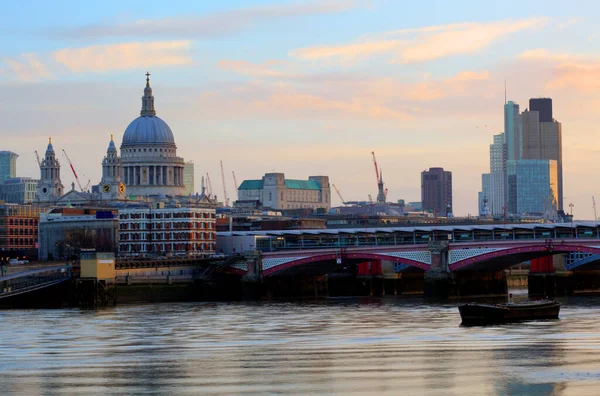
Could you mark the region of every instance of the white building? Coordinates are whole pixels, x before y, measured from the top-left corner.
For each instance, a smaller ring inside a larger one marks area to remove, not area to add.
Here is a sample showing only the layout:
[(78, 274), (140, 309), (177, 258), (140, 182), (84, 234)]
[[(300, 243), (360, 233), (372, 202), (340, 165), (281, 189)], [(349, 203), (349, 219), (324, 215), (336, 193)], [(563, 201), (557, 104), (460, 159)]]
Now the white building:
[(184, 194), (184, 160), (176, 155), (176, 147), (173, 134), (166, 122), (155, 115), (154, 98), (149, 82), (149, 76), (147, 72), (146, 85), (142, 99), (142, 108), (139, 117), (132, 121), (125, 131), (121, 146), (121, 176), (127, 188), (128, 194), (146, 196), (163, 194), (175, 196)]
[(135, 208), (121, 209), (118, 216), (119, 226), (119, 251), (121, 256), (138, 256), (142, 255), (153, 256), (197, 256), (206, 257), (215, 253), (216, 243), (215, 210), (210, 208), (191, 208), (187, 207), (181, 208), (149, 208)]
[(183, 158), (177, 157), (177, 149), (173, 134), (166, 122), (156, 116), (152, 91), (147, 72), (146, 85), (142, 99), (142, 107), (139, 117), (132, 121), (125, 130), (120, 148), (120, 157), (111, 135), (106, 157), (102, 160), (102, 178), (99, 184), (92, 187), (92, 191), (65, 191), (60, 179), (60, 166), (50, 140), (45, 156), (40, 165), (41, 176), (38, 186), (37, 201), (58, 204), (76, 201), (80, 205), (104, 204), (113, 202), (154, 197), (162, 199), (166, 196), (173, 197), (186, 195)]
[(298, 209), (305, 208), (316, 209), (321, 208), (329, 210), (331, 206), (330, 197), (330, 186), (328, 176), (310, 176), (308, 180), (303, 180), (285, 179), (284, 173), (266, 173), (261, 180), (244, 180), (238, 188), (238, 201), (255, 201), (259, 202), (261, 206), (274, 209)]

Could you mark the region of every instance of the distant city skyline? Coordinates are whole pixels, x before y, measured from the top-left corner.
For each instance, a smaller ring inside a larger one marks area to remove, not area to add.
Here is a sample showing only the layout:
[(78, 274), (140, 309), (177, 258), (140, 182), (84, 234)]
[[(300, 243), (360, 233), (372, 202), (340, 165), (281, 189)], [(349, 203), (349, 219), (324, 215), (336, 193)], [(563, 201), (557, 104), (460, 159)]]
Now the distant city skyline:
[[(503, 2), (499, 4), (429, 1), (408, 6), (396, 2), (335, 0), (314, 2), (178, 2), (174, 4), (111, 1), (83, 5), (75, 1), (5, 4), (0, 65), (2, 150), (18, 153), (18, 176), (40, 177), (33, 150), (43, 151), (50, 135), (62, 165), (61, 180), (68, 187), (74, 179), (61, 152), (64, 147), (80, 175), (96, 184), (101, 178), (101, 165), (111, 133), (120, 142), (127, 125), (139, 113), (140, 87), (146, 71), (151, 72), (157, 109), (177, 137), (178, 155), (194, 162), (197, 187), (200, 175), (210, 174), (217, 191), (221, 191), (219, 160), (223, 160), (228, 191), (235, 191), (231, 171), (242, 181), (274, 171), (299, 180), (309, 174), (327, 174), (347, 200), (367, 200), (368, 195), (377, 196), (370, 152), (375, 151), (380, 167), (384, 169), (388, 201), (420, 199), (420, 173), (431, 167), (442, 167), (453, 172), (453, 211), (455, 215), (477, 215), (482, 173), (489, 172), (489, 145), (494, 136), (503, 132), (504, 81), (508, 89), (507, 98), (527, 109), (529, 98), (552, 97), (554, 113), (562, 124), (564, 208), (580, 219), (592, 219), (592, 196), (600, 196), (595, 168), (600, 149), (597, 139), (597, 111), (600, 101), (600, 37), (595, 28), (600, 6), (590, 0), (585, 7), (574, 7), (562, 2)], [(332, 205), (341, 204), (334, 193)]]

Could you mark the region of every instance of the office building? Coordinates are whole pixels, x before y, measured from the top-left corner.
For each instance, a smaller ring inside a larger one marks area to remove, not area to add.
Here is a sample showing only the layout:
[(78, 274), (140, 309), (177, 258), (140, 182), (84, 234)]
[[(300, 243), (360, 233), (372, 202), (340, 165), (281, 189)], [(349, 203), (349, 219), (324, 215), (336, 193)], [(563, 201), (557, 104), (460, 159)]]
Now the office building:
[(0, 151), (0, 183), (4, 183), (5, 179), (16, 177), (16, 161), (19, 156), (15, 153), (8, 151)]
[(553, 118), (552, 99), (550, 98), (531, 98), (529, 101), (529, 111), (537, 111), (539, 114), (539, 122), (552, 122)]
[(103, 252), (117, 252), (117, 224), (116, 211), (111, 209), (81, 208), (60, 207), (40, 214), (39, 227), (39, 246), (38, 250), (39, 260), (63, 260), (77, 255), (80, 249), (92, 249)]
[(506, 160), (519, 160), (521, 157), (521, 128), (522, 130), (521, 116), (519, 112), (519, 105), (510, 100), (509, 102), (504, 105), (504, 135), (506, 146)]
[(328, 176), (310, 176), (308, 180), (286, 179), (284, 173), (266, 173), (261, 180), (244, 180), (238, 188), (238, 202), (251, 201), (257, 202), (262, 206), (266, 208), (277, 209), (322, 209), (329, 210), (331, 206), (330, 197), (330, 186)]
[(514, 186), (511, 186), (509, 200), (509, 205), (513, 210), (511, 213), (522, 215), (542, 215), (549, 219), (555, 219), (558, 206), (558, 168), (557, 161), (553, 160), (531, 159), (507, 162), (507, 173), (510, 180), (514, 180)]
[(421, 199), (423, 210), (431, 212), (439, 216), (444, 216), (451, 215), (452, 211), (452, 173), (441, 168), (432, 168), (421, 173)]
[[(538, 110), (525, 110), (522, 114), (522, 159), (536, 159), (553, 160), (557, 161), (558, 177), (558, 209), (563, 211), (563, 186), (562, 141), (562, 124), (553, 119), (549, 121), (542, 121), (542, 114)], [(551, 99), (531, 99), (529, 103), (533, 103), (544, 112), (544, 119), (548, 119), (552, 114), (552, 103)]]
[(188, 161), (184, 163), (183, 176), (185, 189), (184, 191), (184, 195), (195, 195), (194, 174), (194, 165), (193, 161)]
[(119, 210), (118, 218), (119, 226), (119, 255), (124, 256), (194, 256), (207, 257), (215, 253), (216, 244), (215, 209), (209, 208), (169, 207), (160, 206), (156, 208), (130, 208)]
[(0, 199), (8, 203), (23, 204), (34, 202), (37, 194), (37, 188), (39, 180), (28, 177), (16, 177), (14, 178), (9, 178), (4, 181), (4, 184), (0, 184)]
[(36, 256), (38, 243), (38, 226), (40, 215), (46, 208), (33, 205), (26, 205), (6, 203), (0, 203), (0, 259), (5, 259), (17, 256)]

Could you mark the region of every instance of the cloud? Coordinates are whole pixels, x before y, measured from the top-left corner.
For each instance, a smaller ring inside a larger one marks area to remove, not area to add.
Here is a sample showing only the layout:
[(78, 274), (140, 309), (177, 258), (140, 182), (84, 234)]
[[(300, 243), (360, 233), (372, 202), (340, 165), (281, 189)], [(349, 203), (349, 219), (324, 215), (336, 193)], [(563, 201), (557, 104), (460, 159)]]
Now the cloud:
[(551, 71), (550, 77), (545, 84), (545, 88), (551, 90), (568, 90), (586, 94), (596, 94), (600, 89), (600, 57), (595, 55), (581, 54), (557, 53), (550, 52), (544, 49), (534, 49), (526, 51), (519, 55), (519, 59), (528, 62), (546, 67), (550, 67)]
[(547, 22), (547, 18), (530, 18), (516, 21), (509, 20), (486, 23), (464, 23), (424, 27), (420, 28), (391, 31), (363, 37), (353, 43), (329, 46), (318, 46), (298, 49), (290, 51), (290, 56), (296, 58), (304, 60), (326, 60), (332, 62), (344, 63), (376, 55), (389, 55), (393, 63), (408, 63), (423, 62), (458, 55), (476, 52), (507, 36), (520, 31), (543, 27)]
[(286, 72), (274, 69), (280, 64), (287, 63), (284, 61), (278, 61), (272, 60), (264, 62), (261, 64), (257, 64), (246, 61), (236, 60), (220, 60), (217, 64), (218, 67), (223, 70), (232, 71), (244, 75), (256, 77), (285, 77), (290, 75)]
[(486, 80), (490, 80), (490, 76), (489, 72), (484, 70), (480, 72), (470, 71), (463, 71), (448, 79), (446, 81), (450, 83), (463, 82), (471, 81)]
[(36, 54), (30, 53), (25, 53), (13, 59), (4, 59), (0, 60), (0, 65), (4, 63), (4, 67), (0, 67), (0, 74), (10, 79), (14, 79), (19, 81), (30, 82), (37, 81), (50, 78), (52, 75), (48, 69), (39, 59)]
[(189, 53), (191, 42), (186, 40), (179, 41), (135, 42), (106, 45), (97, 45), (79, 48), (68, 48), (59, 50), (53, 53), (53, 57), (56, 62), (65, 66), (73, 73), (90, 72), (101, 72), (151, 67), (190, 65), (193, 61)]
[(191, 42), (187, 40), (177, 41), (134, 42), (73, 48), (65, 48), (50, 53), (42, 54), (24, 53), (12, 59), (0, 59), (0, 73), (6, 80), (25, 82), (34, 82), (51, 79), (67, 73), (93, 73), (154, 67), (185, 66), (192, 64), (191, 47)]
[(361, 2), (357, 0), (322, 0), (316, 1), (268, 5), (219, 12), (211, 15), (204, 15), (148, 20), (140, 20), (124, 22), (110, 22), (90, 25), (69, 29), (64, 29), (57, 32), (59, 36), (77, 39), (84, 38), (156, 36), (161, 37), (221, 37), (241, 30), (253, 25), (287, 18), (340, 13), (357, 7)]

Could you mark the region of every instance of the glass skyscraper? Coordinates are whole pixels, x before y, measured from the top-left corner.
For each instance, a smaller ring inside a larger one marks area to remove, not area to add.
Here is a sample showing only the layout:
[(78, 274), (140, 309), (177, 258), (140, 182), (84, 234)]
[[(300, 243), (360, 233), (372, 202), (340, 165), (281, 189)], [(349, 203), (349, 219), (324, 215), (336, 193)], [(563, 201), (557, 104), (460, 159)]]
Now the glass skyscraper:
[(509, 202), (509, 206), (513, 209), (513, 213), (521, 215), (542, 215), (548, 218), (554, 219), (558, 208), (558, 166), (556, 160), (548, 160), (534, 159), (532, 160), (507, 161), (507, 173), (508, 179), (514, 181), (514, 185), (510, 187)]
[(185, 188), (185, 195), (195, 195), (194, 176), (194, 163), (191, 161), (189, 161), (184, 164), (183, 175), (183, 180)]
[(4, 183), (7, 179), (16, 177), (16, 161), (19, 156), (15, 153), (8, 151), (0, 151), (0, 183)]

